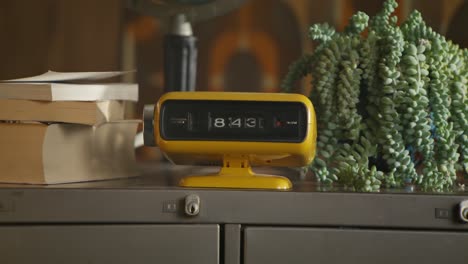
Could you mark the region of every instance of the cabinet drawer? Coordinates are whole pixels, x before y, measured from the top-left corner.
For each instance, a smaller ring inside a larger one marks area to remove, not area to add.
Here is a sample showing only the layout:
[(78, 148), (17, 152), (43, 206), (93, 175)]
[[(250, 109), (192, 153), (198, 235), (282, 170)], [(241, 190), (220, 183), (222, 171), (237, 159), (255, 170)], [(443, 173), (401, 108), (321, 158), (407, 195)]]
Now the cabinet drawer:
[(35, 263), (61, 264), (66, 263), (104, 263), (121, 264), (136, 263), (140, 264), (151, 263), (219, 263), (219, 225), (94, 225), (28, 226), (0, 226), (0, 263)]
[(244, 264), (281, 263), (305, 263), (310, 264), (317, 263), (321, 264), (334, 263), (354, 263), (359, 264), (392, 263), (407, 264), (422, 263), (428, 264), (435, 263), (466, 263), (468, 256), (468, 232), (445, 232), (389, 230), (349, 229), (316, 228), (246, 227), (244, 231)]

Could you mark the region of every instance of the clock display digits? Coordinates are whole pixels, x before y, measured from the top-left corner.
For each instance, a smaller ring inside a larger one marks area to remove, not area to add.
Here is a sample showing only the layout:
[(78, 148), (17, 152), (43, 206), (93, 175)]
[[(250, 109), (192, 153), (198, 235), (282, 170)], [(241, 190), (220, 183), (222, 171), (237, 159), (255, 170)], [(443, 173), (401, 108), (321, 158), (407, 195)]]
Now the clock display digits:
[(216, 117), (212, 118), (211, 117), (212, 123), (207, 125), (209, 130), (210, 128), (217, 129), (263, 129), (264, 118), (259, 117), (255, 117), (249, 116), (245, 117), (233, 116), (227, 115), (229, 116), (225, 116), (213, 115)]
[(301, 103), (289, 102), (266, 102), (232, 101), (206, 101), (186, 100), (182, 101), (172, 100), (167, 100), (162, 107), (162, 117), (160, 120), (161, 134), (164, 139), (169, 140), (204, 140), (237, 141), (282, 142), (300, 142), (304, 139), (307, 129), (307, 119), (305, 107)]

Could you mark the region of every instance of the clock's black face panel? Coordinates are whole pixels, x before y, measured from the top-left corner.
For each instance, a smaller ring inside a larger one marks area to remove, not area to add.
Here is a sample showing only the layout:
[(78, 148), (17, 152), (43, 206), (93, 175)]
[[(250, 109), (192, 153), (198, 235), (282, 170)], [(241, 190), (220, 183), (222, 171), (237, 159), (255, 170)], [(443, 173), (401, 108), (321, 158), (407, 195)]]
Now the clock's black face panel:
[(202, 140), (235, 141), (280, 142), (303, 142), (307, 132), (307, 111), (305, 106), (298, 102), (274, 102), (252, 101), (223, 101), (201, 100), (166, 100), (161, 107), (160, 128), (162, 138), (166, 140)]

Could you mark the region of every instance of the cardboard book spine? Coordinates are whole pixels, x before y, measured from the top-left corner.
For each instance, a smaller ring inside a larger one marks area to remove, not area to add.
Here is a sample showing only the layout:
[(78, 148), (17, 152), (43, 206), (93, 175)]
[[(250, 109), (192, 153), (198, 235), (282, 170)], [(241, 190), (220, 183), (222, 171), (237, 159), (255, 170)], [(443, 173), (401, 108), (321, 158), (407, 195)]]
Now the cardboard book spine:
[(62, 101), (50, 102), (29, 100), (0, 99), (0, 120), (23, 121), (58, 122), (92, 125), (98, 125), (105, 122), (124, 120), (125, 110), (125, 106), (124, 101), (106, 101), (90, 102), (68, 101)]
[(91, 126), (71, 124), (53, 124), (49, 125), (39, 124), (22, 124), (0, 123), (0, 144), (1, 148), (0, 161), (0, 183), (52, 184), (90, 181), (121, 178), (134, 176), (138, 174), (136, 167), (134, 147), (134, 140), (138, 122), (134, 121), (123, 121), (106, 123), (96, 126)]

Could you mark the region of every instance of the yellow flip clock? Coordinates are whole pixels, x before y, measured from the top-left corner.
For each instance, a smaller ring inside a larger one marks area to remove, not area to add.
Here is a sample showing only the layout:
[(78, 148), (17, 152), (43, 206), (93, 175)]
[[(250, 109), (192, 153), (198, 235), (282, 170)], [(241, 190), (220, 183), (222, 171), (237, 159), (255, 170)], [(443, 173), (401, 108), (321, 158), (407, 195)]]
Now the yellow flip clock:
[(315, 156), (316, 142), (316, 118), (313, 106), (308, 98), (299, 94), (273, 93), (202, 92), (169, 92), (161, 97), (156, 106), (146, 106), (144, 117), (144, 145), (153, 146), (157, 145), (166, 158), (176, 164), (221, 166), (220, 172), (212, 175), (194, 175), (183, 178), (179, 185), (185, 187), (246, 188), (273, 189), (287, 190), (293, 186), (287, 177), (269, 175), (257, 175), (252, 170), (252, 166), (303, 166), (309, 164)]

